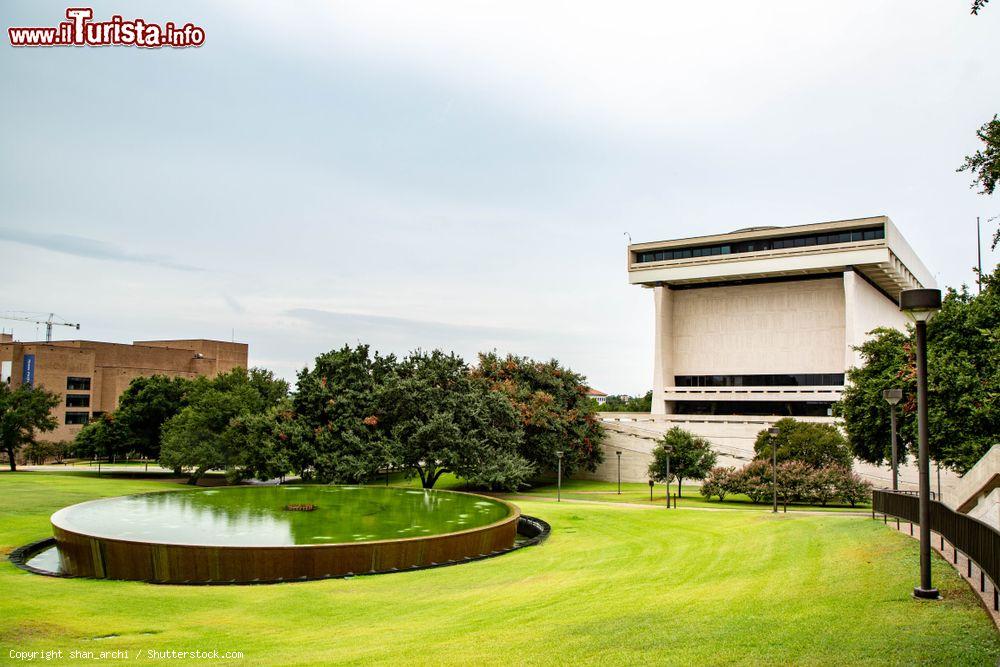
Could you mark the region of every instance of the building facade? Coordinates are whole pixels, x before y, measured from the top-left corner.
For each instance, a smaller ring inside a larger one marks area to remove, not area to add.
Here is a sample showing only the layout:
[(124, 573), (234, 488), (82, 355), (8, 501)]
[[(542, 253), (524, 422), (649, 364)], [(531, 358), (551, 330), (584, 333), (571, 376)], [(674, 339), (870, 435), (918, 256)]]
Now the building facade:
[(846, 370), (859, 363), (857, 347), (876, 326), (904, 328), (906, 321), (896, 302), (901, 289), (935, 286), (932, 276), (886, 216), (777, 228), (753, 228), (720, 235), (630, 245), (628, 252), (629, 282), (651, 289), (655, 311), (653, 414), (826, 416), (843, 391)]
[(199, 376), (213, 376), (239, 367), (247, 368), (248, 344), (200, 339), (182, 340), (136, 341), (132, 345), (81, 340), (42, 342), (16, 342), (5, 336), (0, 342), (0, 381), (9, 382), (13, 388), (25, 384), (44, 388), (60, 395), (60, 403), (52, 412), (58, 423), (56, 430), (39, 435), (42, 440), (53, 441), (71, 440), (88, 421), (116, 408), (121, 394), (135, 378), (156, 375), (191, 378)]
[[(628, 247), (627, 267), (629, 282), (651, 290), (655, 317), (652, 414), (604, 413), (606, 463), (593, 476), (599, 479), (616, 479), (618, 460), (614, 452), (622, 451), (622, 477), (630, 481), (646, 481), (652, 448), (665, 430), (678, 426), (711, 440), (722, 465), (741, 466), (753, 459), (753, 445), (758, 433), (783, 417), (832, 423), (832, 406), (842, 395), (847, 370), (861, 363), (856, 349), (873, 329), (881, 327), (905, 328), (907, 320), (898, 309), (898, 293), (904, 289), (936, 286), (932, 276), (887, 216), (784, 227), (749, 228), (719, 235), (632, 244)], [(858, 463), (854, 470), (879, 486), (889, 478), (889, 469)], [(916, 480), (916, 471), (903, 466), (903, 485)]]

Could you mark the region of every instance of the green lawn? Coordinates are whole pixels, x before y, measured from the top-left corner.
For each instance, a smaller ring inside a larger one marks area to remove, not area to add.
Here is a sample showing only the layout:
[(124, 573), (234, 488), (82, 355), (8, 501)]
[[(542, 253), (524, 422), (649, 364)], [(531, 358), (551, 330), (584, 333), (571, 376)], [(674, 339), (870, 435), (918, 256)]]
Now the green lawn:
[[(618, 487), (616, 482), (607, 482), (571, 479), (563, 481), (561, 498), (585, 500), (598, 500), (604, 502), (621, 502), (666, 506), (666, 485), (658, 484), (654, 487), (652, 502), (650, 498), (650, 490), (647, 483), (621, 483), (621, 496), (617, 492)], [(771, 503), (753, 504), (747, 496), (740, 494), (729, 494), (722, 503), (715, 497), (706, 500), (701, 494), (699, 486), (684, 484), (681, 497), (677, 503), (678, 507), (718, 508), (771, 511), (772, 507)], [(870, 503), (860, 504), (856, 507), (832, 503), (826, 506), (789, 504), (786, 511), (862, 512), (870, 511)], [(556, 497), (556, 482), (552, 480), (525, 490), (522, 494)], [(671, 494), (677, 494), (677, 486), (674, 482), (670, 487)]]
[[(1000, 659), (1000, 638), (973, 594), (946, 563), (936, 558), (933, 576), (946, 597), (941, 603), (917, 602), (909, 597), (917, 572), (916, 542), (876, 522), (852, 516), (772, 515), (764, 511), (672, 512), (613, 505), (518, 501), (524, 511), (550, 521), (554, 533), (545, 545), (470, 564), (424, 571), (350, 579), (251, 587), (191, 587), (39, 577), (0, 562), (0, 663), (8, 660), (9, 650), (130, 651), (130, 662), (144, 662), (146, 649), (241, 651), (251, 664), (310, 664), (391, 662), (397, 664), (802, 664), (909, 664), (988, 665)], [(56, 508), (94, 497), (184, 487), (154, 480), (122, 480), (70, 474), (0, 473), (0, 552), (49, 535), (48, 515)]]
[[(574, 479), (567, 479), (562, 482), (561, 498), (568, 499), (661, 506), (665, 508), (666, 485), (658, 483), (654, 488), (651, 502), (648, 483), (621, 483), (621, 495), (617, 494), (618, 487), (616, 482), (610, 482)], [(739, 509), (771, 512), (771, 503), (753, 504), (747, 496), (740, 494), (729, 494), (722, 503), (715, 497), (706, 500), (699, 492), (700, 486), (684, 484), (681, 497), (677, 504), (679, 508)], [(786, 511), (808, 511), (866, 513), (870, 511), (870, 502), (854, 506), (832, 503), (826, 506), (790, 504)], [(518, 492), (516, 496), (534, 496), (549, 498), (557, 498), (557, 483), (553, 480), (536, 481), (532, 487)], [(444, 474), (434, 488), (465, 490), (465, 485), (451, 474)], [(419, 486), (419, 477), (406, 477), (402, 472), (390, 475), (390, 482), (395, 485)], [(671, 494), (677, 494), (677, 487), (675, 483), (670, 486)], [(785, 508), (779, 505), (779, 512)]]

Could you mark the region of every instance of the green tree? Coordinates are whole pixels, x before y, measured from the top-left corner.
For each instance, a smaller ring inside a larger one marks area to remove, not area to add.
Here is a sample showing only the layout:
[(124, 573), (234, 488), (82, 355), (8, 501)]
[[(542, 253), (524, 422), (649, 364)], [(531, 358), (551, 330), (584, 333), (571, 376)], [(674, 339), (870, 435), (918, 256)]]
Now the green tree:
[(436, 350), (430, 353), (414, 352), (402, 361), (377, 394), (379, 424), (387, 439), (392, 459), (396, 464), (418, 474), (424, 488), (432, 488), (443, 473), (450, 472), (475, 483), (508, 489), (517, 488), (534, 472), (534, 468), (518, 451), (522, 436), (517, 413), (505, 395), (491, 390), (485, 382), (471, 375), (462, 358)]
[(16, 455), (21, 448), (35, 442), (36, 432), (46, 432), (55, 429), (57, 422), (50, 411), (61, 403), (60, 395), (48, 391), (40, 387), (36, 388), (26, 385), (21, 385), (14, 390), (6, 383), (0, 381), (0, 450), (7, 454), (11, 472), (16, 470)]
[[(669, 483), (675, 476), (678, 481), (678, 494), (680, 498), (683, 479), (705, 479), (715, 465), (717, 457), (709, 441), (678, 427), (673, 427), (664, 434), (652, 451), (653, 460), (649, 467), (649, 474), (652, 480)], [(669, 479), (667, 472), (669, 467)]]
[(519, 447), (520, 455), (534, 465), (537, 471), (555, 471), (557, 463), (556, 451), (563, 451), (563, 474), (568, 477), (578, 470), (594, 471), (603, 458), (601, 443), (604, 437), (603, 429), (595, 416), (596, 406), (586, 395), (586, 381), (584, 377), (560, 365), (557, 361), (539, 362), (527, 358), (510, 355), (502, 357), (492, 352), (479, 354), (479, 365), (472, 372), (474, 377), (483, 379), (493, 391), (503, 394), (512, 403), (518, 414), (524, 435)]
[(605, 403), (595, 405), (595, 409), (600, 412), (625, 412), (650, 413), (652, 402), (652, 391), (648, 391), (645, 395), (633, 397), (629, 396), (608, 396)]
[(74, 450), (77, 456), (93, 458), (106, 458), (110, 461), (126, 456), (128, 452), (132, 450), (134, 441), (130, 430), (117, 418), (116, 413), (106, 413), (89, 421), (77, 434), (74, 441)]
[(292, 406), (303, 431), (302, 437), (292, 445), (291, 462), (294, 470), (305, 477), (312, 477), (322, 482), (352, 483), (366, 480), (390, 463), (384, 427), (380, 427), (377, 395), (396, 368), (396, 357), (372, 354), (366, 344), (353, 348), (348, 346), (317, 356), (312, 370), (304, 369), (298, 374), (298, 383)]
[(160, 463), (167, 467), (189, 471), (189, 483), (194, 484), (209, 470), (224, 470), (230, 478), (236, 478), (246, 465), (245, 458), (247, 453), (242, 446), (245, 442), (231, 431), (234, 421), (240, 416), (265, 413), (287, 395), (288, 385), (268, 371), (261, 369), (246, 370), (238, 368), (212, 379), (200, 378), (192, 380), (185, 397), (187, 406), (163, 425)]
[(184, 407), (184, 397), (190, 381), (183, 378), (171, 378), (161, 375), (135, 378), (121, 395), (115, 413), (116, 420), (128, 431), (128, 436), (132, 449), (148, 459), (158, 459), (160, 450), (163, 424), (178, 413)]
[[(798, 421), (791, 418), (785, 418), (774, 423), (780, 432), (773, 440), (777, 446), (777, 461), (800, 461), (816, 468), (830, 465), (851, 466), (853, 459), (848, 442), (834, 425)], [(756, 459), (771, 460), (772, 439), (766, 428), (758, 433), (754, 446)]]
[(912, 418), (916, 384), (914, 375), (909, 372), (907, 360), (910, 343), (909, 335), (895, 329), (879, 328), (872, 331), (868, 339), (858, 348), (863, 364), (848, 370), (847, 381), (841, 400), (835, 407), (835, 415), (842, 417), (850, 448), (856, 458), (879, 465), (891, 459), (891, 422), (890, 407), (883, 397), (884, 389), (901, 388), (906, 401), (897, 407), (897, 424), (900, 433), (899, 452), (901, 463), (907, 459), (907, 443), (911, 432), (907, 422)]
[[(992, 195), (1000, 178), (1000, 120), (996, 114), (994, 117), (979, 128), (976, 134), (984, 146), (973, 154), (965, 157), (965, 162), (957, 171), (969, 171), (973, 177), (971, 187), (978, 187), (981, 194)], [(1000, 227), (993, 237), (992, 246), (994, 250), (1000, 243)], [(972, 13), (978, 13), (975, 5)]]
[(225, 433), (227, 451), (238, 452), (231, 466), (230, 477), (234, 479), (249, 479), (268, 480), (284, 476), (292, 470), (292, 458), (294, 453), (301, 450), (301, 443), (308, 435), (302, 421), (295, 418), (290, 399), (286, 398), (263, 413), (256, 412), (242, 413), (232, 419)]
[[(962, 474), (976, 463), (997, 440), (1000, 432), (1000, 271), (1000, 267), (984, 277), (982, 294), (972, 295), (966, 287), (946, 290), (941, 310), (928, 326), (929, 451), (932, 459)], [(843, 417), (851, 448), (859, 459), (880, 464), (890, 458), (889, 407), (880, 396), (884, 388), (901, 387), (905, 396), (898, 409), (900, 439), (902, 443), (916, 443), (915, 358), (912, 329), (905, 334), (892, 330), (879, 329), (859, 348), (865, 365), (849, 371), (847, 386), (836, 411)]]

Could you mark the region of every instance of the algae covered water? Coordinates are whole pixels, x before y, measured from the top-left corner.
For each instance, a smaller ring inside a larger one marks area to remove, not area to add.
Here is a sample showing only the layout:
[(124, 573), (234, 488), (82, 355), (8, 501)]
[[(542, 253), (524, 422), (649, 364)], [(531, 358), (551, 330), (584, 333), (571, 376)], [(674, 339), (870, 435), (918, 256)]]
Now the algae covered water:
[(301, 485), (245, 487), (152, 493), (97, 500), (63, 508), (52, 516), (52, 523), (69, 531), (113, 539), (174, 544), (225, 546), (275, 546), (325, 544), (421, 537), (459, 531), (488, 525), (508, 517), (513, 510), (503, 502), (480, 496), (444, 491), (392, 487), (326, 486)]

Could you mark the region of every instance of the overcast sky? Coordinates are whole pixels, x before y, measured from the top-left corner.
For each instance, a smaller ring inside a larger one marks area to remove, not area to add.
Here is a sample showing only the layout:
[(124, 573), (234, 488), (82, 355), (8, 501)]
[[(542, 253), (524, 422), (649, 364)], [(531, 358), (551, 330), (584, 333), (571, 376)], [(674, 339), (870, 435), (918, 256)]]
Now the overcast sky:
[[(4, 34), (0, 57), (0, 311), (51, 311), (82, 326), (80, 332), (56, 329), (58, 336), (127, 342), (135, 339), (206, 337), (249, 342), (251, 361), (289, 378), (322, 351), (360, 340), (398, 354), (417, 347), (453, 349), (469, 359), (484, 349), (560, 359), (606, 392), (642, 393), (652, 385), (652, 296), (626, 282), (624, 233), (639, 241), (722, 232), (753, 225), (788, 225), (889, 214), (943, 286), (973, 281), (975, 217), (1000, 215), (1000, 198), (978, 195), (955, 169), (976, 146), (974, 130), (1000, 110), (1000, 5), (970, 17), (968, 0), (888, 2), (380, 2), (93, 2), (95, 16), (196, 23), (206, 30), (206, 44), (198, 49), (77, 48), (12, 49), (5, 28), (58, 24), (67, 3), (0, 1)], [(0, 321), (20, 339), (44, 337), (44, 327)]]

